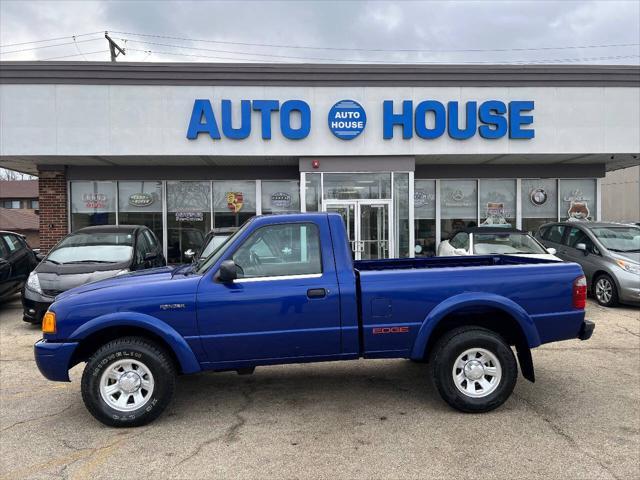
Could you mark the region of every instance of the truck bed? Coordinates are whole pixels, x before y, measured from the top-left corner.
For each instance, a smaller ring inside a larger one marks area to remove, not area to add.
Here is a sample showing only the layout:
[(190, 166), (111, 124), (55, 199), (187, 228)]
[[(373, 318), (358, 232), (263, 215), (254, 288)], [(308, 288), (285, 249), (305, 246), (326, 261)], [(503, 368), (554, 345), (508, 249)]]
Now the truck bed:
[(485, 256), (467, 256), (408, 258), (396, 259), (368, 260), (354, 261), (354, 268), (359, 271), (422, 269), (464, 267), (538, 264), (551, 263), (558, 263), (556, 261), (531, 257), (523, 257), (508, 255), (487, 255)]

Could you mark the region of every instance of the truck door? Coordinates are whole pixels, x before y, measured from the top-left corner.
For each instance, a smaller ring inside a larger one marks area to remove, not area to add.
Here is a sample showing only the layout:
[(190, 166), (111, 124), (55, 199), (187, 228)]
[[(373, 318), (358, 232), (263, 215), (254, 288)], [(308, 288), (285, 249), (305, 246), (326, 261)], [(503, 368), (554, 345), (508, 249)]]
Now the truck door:
[(299, 222), (258, 225), (236, 250), (224, 255), (225, 259), (233, 259), (238, 268), (239, 279), (226, 284), (213, 280), (200, 282), (198, 294), (198, 322), (203, 345), (211, 362), (218, 363), (253, 360), (272, 360), (305, 357), (332, 356), (340, 353), (340, 315), (339, 294), (328, 223), (323, 219), (317, 222)]

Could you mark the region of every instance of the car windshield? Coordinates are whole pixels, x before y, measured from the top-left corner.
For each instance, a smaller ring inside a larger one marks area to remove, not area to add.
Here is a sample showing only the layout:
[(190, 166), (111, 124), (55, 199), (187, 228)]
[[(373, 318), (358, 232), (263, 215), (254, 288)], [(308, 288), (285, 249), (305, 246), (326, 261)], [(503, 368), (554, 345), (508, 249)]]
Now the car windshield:
[[(239, 235), (247, 229), (251, 222), (251, 219), (242, 225), (235, 233), (225, 238), (223, 242), (213, 249), (206, 257), (204, 252), (194, 269), (196, 273), (203, 273), (211, 267), (211, 265), (215, 264), (226, 250), (227, 246)], [(206, 248), (214, 242), (210, 241)], [(217, 237), (213, 237), (214, 240)]]
[(70, 235), (64, 239), (48, 254), (47, 259), (54, 263), (66, 264), (75, 263), (124, 263), (131, 260), (133, 251), (133, 234), (128, 232), (79, 232)]
[(640, 228), (629, 226), (616, 226), (614, 227), (591, 227), (591, 231), (602, 244), (609, 250), (617, 252), (640, 252)]
[(211, 237), (205, 246), (201, 254), (201, 258), (205, 258), (215, 251), (219, 247), (226, 242), (230, 235), (226, 235), (215, 235)]
[(477, 233), (473, 235), (474, 249), (474, 254), (544, 254), (548, 253), (541, 245), (528, 234), (511, 232), (503, 233)]

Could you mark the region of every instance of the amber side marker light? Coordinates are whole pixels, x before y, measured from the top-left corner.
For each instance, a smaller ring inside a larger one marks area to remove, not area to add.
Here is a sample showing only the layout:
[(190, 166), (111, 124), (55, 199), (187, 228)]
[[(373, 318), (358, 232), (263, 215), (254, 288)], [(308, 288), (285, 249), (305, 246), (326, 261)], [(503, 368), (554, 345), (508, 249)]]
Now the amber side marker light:
[(49, 334), (56, 334), (56, 317), (54, 312), (47, 311), (43, 317), (42, 324), (42, 332)]

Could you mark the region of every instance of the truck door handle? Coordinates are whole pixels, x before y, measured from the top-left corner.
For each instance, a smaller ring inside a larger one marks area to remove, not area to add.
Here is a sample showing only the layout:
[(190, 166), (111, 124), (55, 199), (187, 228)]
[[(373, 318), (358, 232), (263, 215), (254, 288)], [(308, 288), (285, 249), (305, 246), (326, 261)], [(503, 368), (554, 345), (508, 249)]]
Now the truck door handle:
[(323, 298), (326, 296), (327, 292), (324, 288), (316, 288), (314, 289), (309, 289), (307, 290), (307, 294), (308, 298)]

